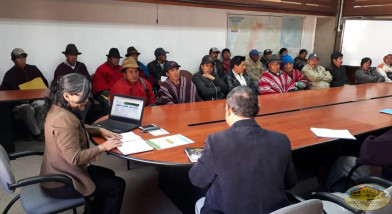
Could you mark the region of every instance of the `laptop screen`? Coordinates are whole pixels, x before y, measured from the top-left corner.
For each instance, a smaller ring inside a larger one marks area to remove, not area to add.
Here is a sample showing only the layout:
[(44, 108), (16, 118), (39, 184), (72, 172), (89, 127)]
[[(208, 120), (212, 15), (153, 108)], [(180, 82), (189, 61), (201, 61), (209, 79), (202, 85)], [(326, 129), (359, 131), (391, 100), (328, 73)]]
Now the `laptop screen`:
[(119, 95), (114, 95), (111, 111), (110, 117), (113, 118), (126, 121), (130, 120), (135, 121), (141, 121), (142, 116), (143, 112), (144, 103), (144, 99), (135, 97)]

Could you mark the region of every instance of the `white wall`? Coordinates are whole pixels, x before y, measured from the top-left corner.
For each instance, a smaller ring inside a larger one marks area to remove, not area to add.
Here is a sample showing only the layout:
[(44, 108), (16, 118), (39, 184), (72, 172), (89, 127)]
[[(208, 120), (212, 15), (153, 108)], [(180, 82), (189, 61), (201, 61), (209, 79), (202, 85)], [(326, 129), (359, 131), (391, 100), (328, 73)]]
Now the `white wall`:
[(392, 52), (391, 41), (391, 35), (392, 31), (391, 26), (391, 21), (373, 20), (346, 20), (344, 30), (342, 48), (342, 52), (344, 55), (344, 64), (355, 66), (360, 66), (361, 59), (369, 56), (372, 60), (372, 67), (376, 67), (383, 62), (383, 57)]
[[(48, 81), (53, 80), (53, 73), (57, 65), (65, 59), (62, 53), (68, 43), (75, 43), (82, 55), (79, 56), (79, 61), (84, 62), (92, 75), (98, 66), (106, 61), (106, 54), (111, 47), (119, 48), (121, 55), (125, 55), (127, 47), (134, 45), (141, 54), (138, 59), (146, 64), (154, 59), (154, 50), (159, 46), (170, 52), (167, 59), (177, 61), (183, 68), (192, 72), (196, 71), (203, 55), (207, 54), (210, 47), (225, 48), (227, 28), (227, 13), (269, 15), (273, 13), (264, 13), (217, 9), (162, 5), (158, 5), (158, 24), (156, 23), (157, 13), (157, 5), (153, 4), (126, 2), (121, 2), (105, 0), (0, 0), (0, 79), (13, 64), (10, 58), (10, 54), (13, 48), (23, 48), (29, 55), (26, 63), (36, 65), (43, 72)], [(304, 16), (302, 47), (312, 53), (314, 40), (316, 17), (312, 16)]]

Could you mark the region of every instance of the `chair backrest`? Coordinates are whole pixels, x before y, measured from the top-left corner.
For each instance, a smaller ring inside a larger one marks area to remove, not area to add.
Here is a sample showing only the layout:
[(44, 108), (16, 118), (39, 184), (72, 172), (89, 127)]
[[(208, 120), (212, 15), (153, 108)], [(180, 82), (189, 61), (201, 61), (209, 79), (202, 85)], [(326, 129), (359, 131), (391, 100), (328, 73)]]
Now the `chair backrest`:
[(186, 70), (180, 70), (180, 76), (182, 76), (191, 81), (193, 77), (193, 74), (190, 72)]
[(280, 209), (270, 213), (271, 214), (322, 214), (323, 212), (323, 208), (322, 201), (318, 199), (312, 199), (304, 201), (294, 204)]
[(4, 191), (8, 193), (12, 193), (15, 191), (8, 188), (8, 184), (13, 184), (16, 182), (15, 179), (13, 172), (12, 172), (9, 159), (8, 154), (3, 147), (3, 146), (0, 145), (0, 184)]

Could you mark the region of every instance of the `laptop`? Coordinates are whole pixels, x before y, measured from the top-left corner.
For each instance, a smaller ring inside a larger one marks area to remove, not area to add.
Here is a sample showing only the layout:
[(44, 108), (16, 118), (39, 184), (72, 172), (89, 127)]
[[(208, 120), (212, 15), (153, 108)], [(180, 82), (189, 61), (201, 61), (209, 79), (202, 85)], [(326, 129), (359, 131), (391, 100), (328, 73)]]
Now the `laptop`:
[(141, 125), (142, 118), (144, 110), (145, 100), (144, 98), (129, 96), (125, 95), (113, 94), (113, 101), (111, 106), (111, 110), (108, 119), (92, 124), (94, 126), (98, 126), (117, 133), (122, 133), (130, 131), (137, 128)]

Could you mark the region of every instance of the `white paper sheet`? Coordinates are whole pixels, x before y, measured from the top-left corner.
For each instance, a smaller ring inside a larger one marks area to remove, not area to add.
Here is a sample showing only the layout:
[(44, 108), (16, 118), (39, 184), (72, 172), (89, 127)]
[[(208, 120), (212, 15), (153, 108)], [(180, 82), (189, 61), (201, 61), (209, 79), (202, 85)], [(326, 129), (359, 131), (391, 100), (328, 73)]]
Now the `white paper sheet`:
[(356, 138), (346, 129), (342, 130), (338, 130), (322, 128), (311, 128), (311, 130), (317, 137), (321, 137), (334, 138), (349, 139), (356, 140)]
[(137, 139), (139, 140), (135, 140), (123, 142), (122, 146), (116, 148), (119, 150), (125, 155), (138, 153), (148, 151), (150, 151), (154, 149), (142, 139)]
[(132, 131), (130, 132), (122, 133), (121, 136), (122, 136), (121, 141), (124, 142), (136, 140), (138, 140), (143, 139), (138, 135), (137, 135), (133, 132)]
[(165, 130), (161, 128), (161, 129), (149, 131), (149, 133), (153, 135), (154, 136), (156, 136), (168, 134), (170, 133)]

